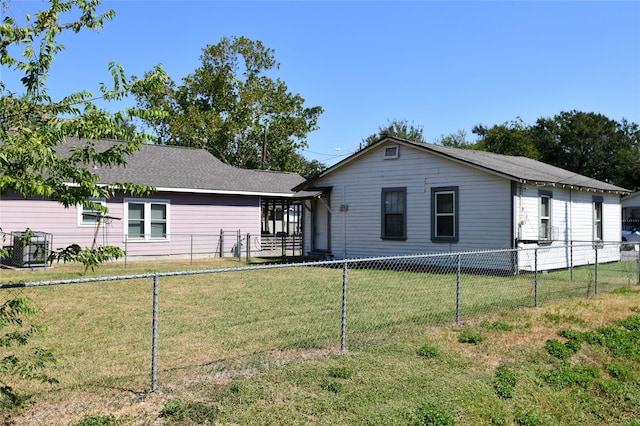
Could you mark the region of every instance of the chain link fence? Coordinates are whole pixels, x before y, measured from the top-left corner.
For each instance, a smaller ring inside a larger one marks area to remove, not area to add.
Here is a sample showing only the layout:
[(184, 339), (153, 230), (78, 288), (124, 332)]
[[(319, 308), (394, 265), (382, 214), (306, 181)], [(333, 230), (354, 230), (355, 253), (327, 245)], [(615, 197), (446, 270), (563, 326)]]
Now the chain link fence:
[[(460, 325), (511, 310), (541, 306), (569, 299), (594, 297), (621, 287), (640, 285), (640, 256), (638, 246), (590, 245), (570, 248), (572, 253), (590, 250), (595, 263), (555, 270), (536, 269), (524, 271), (496, 265), (514, 265), (514, 259), (529, 256), (535, 266), (542, 249), (490, 251), (373, 258), (157, 273), (38, 282), (0, 283), (2, 298), (29, 297), (43, 310), (38, 319), (50, 328), (42, 337), (42, 346), (59, 349), (62, 361), (53, 374), (68, 386), (122, 389), (144, 392), (183, 386), (269, 367), (289, 361), (359, 349), (377, 341), (401, 338), (429, 327)], [(620, 261), (598, 262), (598, 250), (619, 250)], [(546, 256), (567, 256), (568, 247), (544, 248)]]

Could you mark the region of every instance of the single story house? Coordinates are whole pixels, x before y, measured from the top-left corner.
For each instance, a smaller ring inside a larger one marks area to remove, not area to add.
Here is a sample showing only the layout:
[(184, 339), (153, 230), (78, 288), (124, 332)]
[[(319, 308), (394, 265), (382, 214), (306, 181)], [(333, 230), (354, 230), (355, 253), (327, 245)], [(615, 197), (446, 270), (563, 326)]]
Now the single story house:
[[(21, 194), (10, 192), (0, 194), (0, 227), (5, 236), (22, 232), (28, 228), (47, 238), (54, 250), (76, 243), (89, 248), (95, 240), (98, 245), (115, 245), (125, 250), (128, 256), (164, 256), (200, 254), (229, 256), (230, 251), (236, 248), (239, 238), (243, 247), (250, 243), (252, 252), (259, 251), (265, 239), (272, 238), (277, 234), (293, 235), (298, 232), (299, 224), (291, 221), (298, 220), (302, 213), (302, 207), (294, 198), (295, 194), (292, 188), (305, 180), (299, 174), (291, 173), (240, 169), (223, 163), (205, 150), (161, 145), (144, 145), (127, 159), (127, 167), (100, 168), (89, 165), (100, 178), (100, 183), (107, 185), (117, 182), (125, 182), (156, 187), (150, 196), (134, 197), (121, 192), (109, 199), (91, 200), (107, 206), (109, 212), (98, 226), (98, 212), (82, 205), (66, 208), (52, 200), (37, 198), (24, 198)], [(72, 146), (81, 146), (86, 141), (70, 138), (59, 148), (60, 153)], [(97, 151), (102, 151), (119, 142), (107, 140), (93, 141)], [(3, 245), (13, 245), (11, 241), (5, 241)], [(251, 241), (245, 241), (248, 234)]]
[[(304, 225), (305, 240), (304, 253), (337, 258), (350, 258), (515, 248), (541, 248), (538, 263), (545, 269), (556, 269), (593, 262), (592, 251), (571, 260), (569, 254), (559, 256), (550, 249), (573, 243), (620, 242), (621, 218), (620, 199), (628, 190), (530, 159), (410, 141), (392, 137), (386, 137), (368, 146), (294, 188), (299, 191), (316, 191), (316, 197), (305, 201), (308, 212)], [(526, 254), (514, 260), (508, 255), (491, 267), (503, 270), (533, 270), (533, 256)], [(619, 260), (619, 250), (613, 249), (600, 252), (600, 261)]]

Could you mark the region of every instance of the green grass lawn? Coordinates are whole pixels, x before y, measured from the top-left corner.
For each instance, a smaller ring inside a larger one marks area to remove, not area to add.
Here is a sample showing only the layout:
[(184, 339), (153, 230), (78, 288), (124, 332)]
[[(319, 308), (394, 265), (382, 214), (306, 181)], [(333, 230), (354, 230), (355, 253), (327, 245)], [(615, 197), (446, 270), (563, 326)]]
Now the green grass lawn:
[[(544, 424), (626, 424), (639, 415), (638, 399), (624, 393), (639, 390), (640, 373), (637, 359), (618, 361), (626, 365), (631, 377), (623, 384), (603, 383), (592, 389), (552, 389), (545, 385), (543, 373), (555, 366), (544, 352), (544, 343), (563, 326), (596, 327), (613, 314), (624, 318), (640, 307), (636, 263), (599, 265), (599, 296), (594, 296), (594, 266), (574, 269), (572, 281), (567, 270), (538, 275), (538, 309), (534, 309), (534, 274), (501, 277), (466, 274), (460, 277), (459, 326), (456, 326), (456, 275), (374, 269), (349, 269), (347, 276), (346, 352), (340, 352), (342, 317), (342, 268), (292, 267), (277, 269), (243, 270), (183, 276), (163, 276), (159, 279), (158, 392), (149, 395), (151, 363), (152, 278), (1, 290), (2, 299), (27, 296), (41, 309), (35, 321), (50, 327), (36, 342), (40, 346), (58, 349), (61, 362), (50, 372), (60, 381), (57, 385), (22, 384), (33, 395), (29, 409), (12, 417), (19, 424), (74, 424), (89, 416), (99, 416), (107, 424), (199, 424), (214, 416), (223, 424), (410, 424), (420, 413), (440, 411), (461, 424), (521, 424), (538, 419)], [(125, 275), (158, 271), (240, 266), (237, 262), (210, 260), (182, 263), (107, 265), (93, 275)], [(48, 271), (0, 272), (1, 282), (78, 278), (83, 268), (66, 264)], [(520, 378), (513, 397), (506, 401), (495, 394), (495, 371), (499, 365), (508, 365)], [(574, 362), (603, 366), (618, 362), (597, 348), (586, 348), (576, 355)], [(457, 339), (463, 329), (487, 337), (476, 345), (459, 343)], [(416, 353), (425, 343), (438, 349), (438, 355), (427, 360)], [(605, 294), (617, 288), (630, 289), (615, 295)], [(595, 406), (615, 403), (619, 410)], [(509, 324), (508, 330), (486, 324)], [(565, 407), (580, 409), (579, 415), (568, 412)], [(611, 299), (615, 307), (603, 307)]]

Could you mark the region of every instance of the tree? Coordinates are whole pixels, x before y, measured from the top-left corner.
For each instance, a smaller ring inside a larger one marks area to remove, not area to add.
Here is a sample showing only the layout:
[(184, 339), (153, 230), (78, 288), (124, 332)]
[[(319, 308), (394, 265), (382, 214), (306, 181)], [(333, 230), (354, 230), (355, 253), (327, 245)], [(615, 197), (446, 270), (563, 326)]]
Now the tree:
[(480, 137), (473, 148), (477, 149), (505, 155), (518, 156), (522, 156), (534, 159), (538, 159), (538, 153), (532, 139), (530, 126), (525, 125), (521, 118), (488, 128), (482, 125), (478, 125), (473, 128), (472, 132)]
[[(161, 114), (151, 110), (129, 109), (122, 112), (111, 113), (95, 105), (98, 99), (107, 102), (121, 100), (133, 90), (140, 94), (164, 86), (165, 73), (157, 67), (143, 79), (133, 81), (125, 76), (123, 68), (116, 64), (109, 64), (113, 79), (113, 87), (100, 86), (98, 98), (88, 91), (78, 91), (55, 101), (48, 94), (46, 84), (55, 57), (64, 47), (58, 40), (61, 33), (103, 29), (104, 22), (113, 18), (115, 14), (113, 10), (99, 13), (99, 0), (51, 0), (47, 8), (38, 12), (33, 16), (19, 14), (12, 10), (8, 1), (2, 0), (0, 4), (5, 17), (0, 25), (0, 63), (4, 73), (13, 72), (21, 76), (21, 87), (13, 88), (0, 81), (0, 192), (16, 191), (26, 197), (46, 197), (67, 207), (86, 202), (89, 197), (110, 197), (119, 189), (135, 194), (143, 194), (152, 189), (129, 184), (125, 182), (111, 186), (100, 186), (98, 176), (91, 172), (91, 165), (107, 167), (126, 164), (126, 157), (150, 139), (129, 125), (131, 120), (157, 118)], [(8, 382), (8, 373), (49, 382), (49, 376), (37, 372), (54, 360), (53, 352), (37, 349), (29, 356), (20, 358), (13, 354), (3, 354), (0, 367), (0, 400), (16, 403), (21, 402), (18, 392)], [(26, 327), (25, 319), (37, 311), (28, 300), (20, 298), (6, 301), (0, 305), (0, 330), (10, 325), (17, 327), (0, 336), (0, 347), (6, 349), (16, 344), (25, 345), (36, 332), (43, 331), (39, 326)], [(60, 144), (69, 136), (87, 139), (86, 143), (67, 156), (58, 155)], [(99, 138), (109, 138), (123, 141), (107, 151), (98, 152), (90, 140)], [(104, 210), (102, 206), (94, 205), (98, 209)]]
[(416, 142), (426, 142), (423, 135), (423, 130), (422, 126), (415, 126), (406, 120), (393, 120), (385, 127), (379, 125), (378, 133), (373, 134), (364, 139), (363, 140), (364, 145), (367, 146), (372, 144), (385, 137), (391, 136), (413, 141)]
[(460, 129), (455, 133), (447, 135), (441, 135), (440, 139), (435, 142), (443, 146), (453, 147), (457, 148), (468, 149), (475, 149), (475, 144), (471, 142), (467, 141), (467, 135), (465, 129)]
[(563, 112), (551, 118), (539, 118), (532, 129), (532, 137), (539, 154), (539, 160), (600, 180), (631, 189), (640, 189), (640, 132), (636, 124), (623, 119), (621, 123), (596, 113), (588, 113), (575, 111)]
[(167, 114), (160, 118), (156, 117), (146, 122), (158, 136), (158, 143), (203, 148), (224, 162), (234, 166), (252, 169), (260, 168), (281, 171), (295, 171), (298, 163), (297, 150), (306, 147), (306, 138), (308, 133), (317, 129), (317, 119), (324, 110), (319, 106), (304, 108), (304, 100), (300, 95), (290, 93), (284, 81), (266, 76), (279, 68), (273, 50), (265, 47), (260, 41), (254, 41), (244, 37), (224, 38), (218, 44), (205, 46), (201, 58), (201, 66), (185, 78), (180, 86), (169, 80), (161, 91), (153, 93), (135, 93), (139, 107), (162, 110)]

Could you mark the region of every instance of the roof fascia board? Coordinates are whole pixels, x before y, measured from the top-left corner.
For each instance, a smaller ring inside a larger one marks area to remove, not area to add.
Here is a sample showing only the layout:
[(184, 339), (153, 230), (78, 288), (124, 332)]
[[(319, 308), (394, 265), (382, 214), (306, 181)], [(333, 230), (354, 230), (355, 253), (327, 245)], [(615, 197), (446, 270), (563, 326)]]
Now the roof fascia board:
[[(240, 191), (216, 190), (204, 189), (182, 188), (160, 187), (154, 187), (154, 192), (166, 192), (183, 193), (206, 194), (232, 195), (251, 196), (281, 197), (284, 198), (293, 198), (296, 193), (278, 193), (262, 192)], [(109, 184), (97, 184), (100, 186), (105, 186), (119, 189), (115, 185)], [(67, 183), (68, 186), (80, 186), (76, 183)]]

